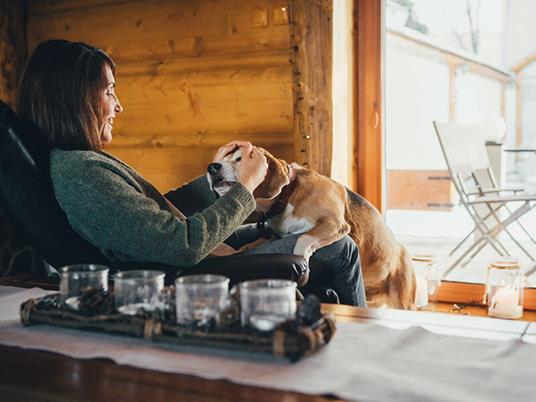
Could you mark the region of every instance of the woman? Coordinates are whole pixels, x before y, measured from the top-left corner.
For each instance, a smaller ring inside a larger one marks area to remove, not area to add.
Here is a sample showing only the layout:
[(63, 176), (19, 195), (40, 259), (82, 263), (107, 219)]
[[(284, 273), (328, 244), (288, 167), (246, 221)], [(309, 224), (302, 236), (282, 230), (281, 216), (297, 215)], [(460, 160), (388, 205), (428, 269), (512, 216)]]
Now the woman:
[[(256, 208), (252, 193), (265, 177), (268, 166), (264, 155), (247, 141), (234, 141), (220, 148), (214, 158), (215, 163), (237, 147), (242, 147), (244, 156), (238, 174), (238, 181), (226, 195), (216, 200), (204, 175), (164, 196), (134, 170), (118, 159), (104, 152), (103, 147), (111, 142), (114, 120), (123, 109), (115, 92), (115, 64), (105, 52), (83, 43), (52, 39), (38, 45), (27, 64), (20, 85), (17, 106), (19, 116), (37, 126), (42, 141), (50, 151), (50, 172), (55, 195), (74, 230), (89, 242), (97, 247), (111, 260), (159, 262), (182, 267), (191, 267), (210, 255), (222, 255), (235, 252), (223, 243)], [(348, 237), (318, 252), (312, 257), (322, 259), (335, 271), (336, 283), (342, 302), (357, 305), (366, 305), (357, 248)], [(294, 241), (292, 237), (274, 241), (249, 253), (292, 253)], [(200, 211), (187, 217), (177, 207), (181, 197), (193, 200)]]

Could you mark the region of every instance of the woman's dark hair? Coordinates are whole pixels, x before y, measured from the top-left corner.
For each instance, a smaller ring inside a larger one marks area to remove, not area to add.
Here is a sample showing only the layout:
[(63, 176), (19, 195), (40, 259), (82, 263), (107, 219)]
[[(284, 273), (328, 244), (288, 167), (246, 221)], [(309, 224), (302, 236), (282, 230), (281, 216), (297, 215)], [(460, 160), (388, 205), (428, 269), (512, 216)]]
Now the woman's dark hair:
[(105, 65), (108, 65), (115, 74), (115, 64), (107, 54), (102, 50), (80, 42), (72, 42), (65, 40), (49, 40), (41, 43), (36, 47), (25, 68), (18, 91), (17, 110), (20, 118), (35, 125), (45, 144), (51, 149), (58, 148), (69, 150), (99, 150), (101, 147), (99, 135), (100, 107), (100, 91), (106, 87)]

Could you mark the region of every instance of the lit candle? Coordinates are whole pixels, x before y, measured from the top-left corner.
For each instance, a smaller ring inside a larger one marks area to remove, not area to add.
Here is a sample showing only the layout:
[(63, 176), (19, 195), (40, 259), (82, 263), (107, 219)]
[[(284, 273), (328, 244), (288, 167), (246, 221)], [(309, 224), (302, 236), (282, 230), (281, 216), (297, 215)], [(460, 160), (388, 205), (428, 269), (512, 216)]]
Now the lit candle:
[(423, 307), (428, 305), (428, 281), (422, 276), (417, 274), (416, 277), (416, 299), (415, 297), (417, 307)]
[(519, 305), (519, 291), (510, 287), (501, 287), (496, 291), (491, 300), (490, 306), (488, 311), (489, 315), (501, 318), (511, 318), (513, 319), (522, 317), (523, 311), (523, 307)]

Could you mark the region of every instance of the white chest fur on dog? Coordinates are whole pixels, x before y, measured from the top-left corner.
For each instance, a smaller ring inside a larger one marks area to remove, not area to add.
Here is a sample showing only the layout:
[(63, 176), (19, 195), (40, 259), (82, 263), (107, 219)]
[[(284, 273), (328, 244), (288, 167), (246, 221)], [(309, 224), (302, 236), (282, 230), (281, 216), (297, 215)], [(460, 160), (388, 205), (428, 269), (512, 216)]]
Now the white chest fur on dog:
[(307, 219), (303, 218), (298, 218), (293, 215), (294, 207), (290, 204), (288, 204), (285, 209), (283, 213), (275, 217), (270, 220), (270, 225), (272, 229), (275, 233), (281, 237), (284, 237), (289, 235), (300, 234), (304, 233), (308, 231), (314, 227), (314, 223)]

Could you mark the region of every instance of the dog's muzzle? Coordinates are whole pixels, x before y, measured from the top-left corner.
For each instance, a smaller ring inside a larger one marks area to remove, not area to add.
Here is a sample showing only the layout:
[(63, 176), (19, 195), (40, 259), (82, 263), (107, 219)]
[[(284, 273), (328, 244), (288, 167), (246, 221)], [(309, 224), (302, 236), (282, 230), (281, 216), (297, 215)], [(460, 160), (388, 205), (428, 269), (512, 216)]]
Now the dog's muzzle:
[(213, 192), (215, 192), (218, 197), (224, 195), (236, 181), (230, 181), (225, 179), (223, 172), (226, 169), (222, 169), (222, 164), (216, 162), (208, 165), (207, 171), (211, 188)]
[(220, 171), (222, 167), (223, 166), (219, 163), (212, 163), (208, 165), (208, 169), (207, 170), (210, 175), (213, 176), (217, 175)]

